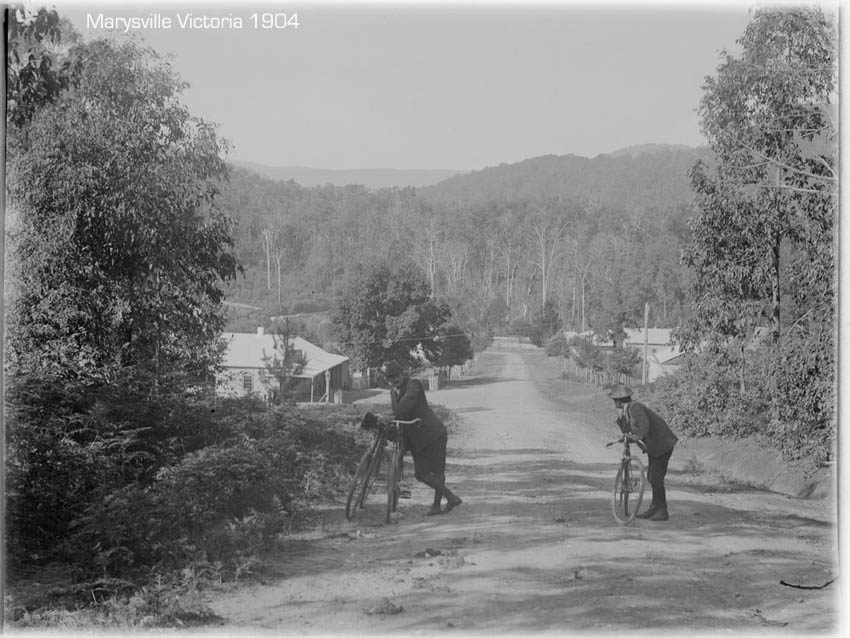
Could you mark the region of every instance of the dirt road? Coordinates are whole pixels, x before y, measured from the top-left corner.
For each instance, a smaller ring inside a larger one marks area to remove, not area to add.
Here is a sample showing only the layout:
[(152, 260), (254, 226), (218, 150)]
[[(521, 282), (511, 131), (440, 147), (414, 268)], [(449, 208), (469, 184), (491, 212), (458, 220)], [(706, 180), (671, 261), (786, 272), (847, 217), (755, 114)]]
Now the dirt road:
[(674, 454), (667, 480), (671, 519), (663, 523), (640, 521), (621, 527), (612, 520), (609, 493), (619, 452), (603, 445), (616, 435), (612, 411), (601, 389), (572, 383), (557, 406), (545, 400), (530, 380), (527, 366), (518, 352), (488, 351), (480, 357), (473, 370), (444, 389), (429, 394), (429, 401), (454, 409), (464, 420), (449, 437), (448, 483), (465, 500), (463, 505), (446, 516), (424, 517), (432, 492), (417, 483), (390, 525), (383, 525), (379, 498), (351, 523), (344, 520), (341, 504), (328, 511), (323, 529), (292, 541), (288, 551), (277, 556), (265, 581), (212, 599), (211, 606), (225, 621), (222, 632), (272, 632), (277, 634), (546, 633), (662, 630), (791, 634), (838, 631), (838, 581), (822, 589), (798, 589), (779, 582), (815, 587), (837, 577), (836, 532), (831, 508), (762, 491), (722, 488), (701, 478), (681, 455)]

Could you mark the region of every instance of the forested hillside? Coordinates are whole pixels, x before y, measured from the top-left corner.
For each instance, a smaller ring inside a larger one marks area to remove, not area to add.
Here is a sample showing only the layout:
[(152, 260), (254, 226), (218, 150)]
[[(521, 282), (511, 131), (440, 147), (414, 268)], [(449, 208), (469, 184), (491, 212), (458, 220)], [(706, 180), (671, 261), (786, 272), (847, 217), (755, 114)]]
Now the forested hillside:
[(572, 155), (535, 157), (515, 164), (504, 164), (472, 173), (454, 176), (437, 184), (420, 189), (419, 193), (428, 200), (447, 204), (458, 203), (474, 203), (504, 199), (523, 199), (540, 195), (587, 199), (606, 206), (628, 209), (659, 208), (690, 202), (692, 196), (687, 172), (697, 159), (710, 157), (708, 149), (694, 149), (682, 146), (645, 145), (598, 156), (592, 159)]
[(273, 181), (237, 167), (218, 203), (236, 219), (236, 248), (246, 273), (228, 289), (228, 299), (284, 313), (328, 309), (339, 296), (341, 283), (355, 265), (385, 259), (411, 258), (426, 272), (435, 296), (449, 303), (462, 326), (474, 335), (505, 329), (510, 324), (552, 322), (543, 314), (546, 301), (568, 328), (605, 330), (624, 323), (636, 325), (643, 320), (644, 303), (650, 302), (653, 326), (676, 326), (685, 314), (685, 272), (678, 259), (688, 236), (688, 168), (702, 151), (660, 147), (636, 156), (584, 158), (547, 156), (452, 178), (432, 187), (370, 190), (362, 186), (303, 187), (294, 182)]
[(298, 166), (270, 166), (253, 162), (233, 161), (234, 166), (248, 170), (273, 180), (284, 181), (292, 180), (303, 186), (323, 186), (328, 184), (342, 186), (354, 184), (373, 189), (397, 187), (421, 187), (442, 181), (460, 172), (456, 170), (438, 169), (429, 170), (403, 169), (322, 169)]

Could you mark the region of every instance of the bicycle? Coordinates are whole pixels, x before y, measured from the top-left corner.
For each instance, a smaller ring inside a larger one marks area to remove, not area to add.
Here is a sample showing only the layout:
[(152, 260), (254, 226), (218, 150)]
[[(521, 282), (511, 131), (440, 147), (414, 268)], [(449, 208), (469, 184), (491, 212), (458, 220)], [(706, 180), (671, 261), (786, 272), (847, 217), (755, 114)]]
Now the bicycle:
[[(422, 422), (419, 418), (408, 421), (393, 419), (383, 425), (376, 420), (375, 425), (365, 425), (368, 419), (364, 418), (362, 428), (374, 431), (374, 441), (361, 458), (349, 488), (345, 509), (346, 519), (350, 521), (354, 516), (356, 510), (364, 507), (366, 498), (375, 481), (379, 479), (384, 461), (388, 461), (387, 470), (387, 501), (385, 522), (389, 524), (392, 512), (396, 511), (401, 492), (399, 483), (403, 475), (403, 457), (402, 440), (403, 426), (416, 424)], [(388, 451), (388, 443), (392, 443)]]
[[(620, 524), (630, 523), (636, 516), (642, 501), (645, 484), (644, 465), (640, 458), (631, 455), (629, 439), (624, 436), (616, 440), (606, 443), (606, 448), (616, 443), (623, 443), (623, 453), (615, 479), (613, 492), (612, 507), (614, 518)], [(644, 445), (639, 441), (634, 442), (645, 452)]]

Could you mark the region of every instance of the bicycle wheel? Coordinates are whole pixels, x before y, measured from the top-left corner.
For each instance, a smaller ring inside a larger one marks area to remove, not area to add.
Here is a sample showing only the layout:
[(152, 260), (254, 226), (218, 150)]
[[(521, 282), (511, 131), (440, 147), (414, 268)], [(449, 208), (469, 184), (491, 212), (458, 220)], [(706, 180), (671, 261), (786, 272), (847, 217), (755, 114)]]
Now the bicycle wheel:
[(391, 513), (396, 510), (400, 492), (399, 482), (401, 469), (400, 464), (402, 460), (398, 446), (397, 444), (393, 450), (388, 469), (387, 492), (387, 505), (385, 522), (389, 524), (391, 517)]
[[(365, 485), (367, 477), (367, 473), (370, 467), (372, 459), (372, 451), (368, 450), (364, 454), (358, 464), (354, 477), (351, 482), (348, 493), (345, 509), (345, 515), (347, 520), (351, 520), (362, 499), (361, 494)], [(359, 497), (355, 501), (355, 494)]]
[(634, 519), (639, 509), (643, 496), (645, 481), (642, 461), (636, 457), (630, 457), (623, 460), (616, 476), (613, 493), (612, 508), (615, 520), (621, 524), (626, 524)]
[(369, 465), (356, 502), (357, 507), (362, 508), (364, 507), (365, 500), (380, 470), (380, 466), (385, 453), (384, 448), (380, 447), (376, 450), (374, 450), (371, 461)]

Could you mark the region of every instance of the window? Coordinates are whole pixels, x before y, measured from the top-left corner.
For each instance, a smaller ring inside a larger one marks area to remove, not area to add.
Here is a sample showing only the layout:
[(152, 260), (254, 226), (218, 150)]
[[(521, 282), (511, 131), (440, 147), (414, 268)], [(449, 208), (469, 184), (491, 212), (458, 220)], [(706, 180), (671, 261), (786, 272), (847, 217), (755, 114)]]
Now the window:
[(242, 379), (242, 386), (244, 391), (249, 392), (253, 392), (253, 376), (249, 373), (244, 373)]

